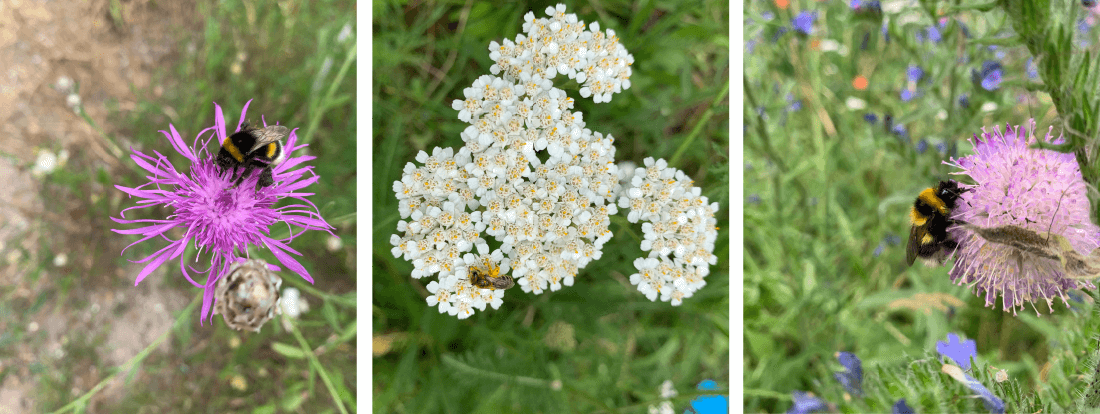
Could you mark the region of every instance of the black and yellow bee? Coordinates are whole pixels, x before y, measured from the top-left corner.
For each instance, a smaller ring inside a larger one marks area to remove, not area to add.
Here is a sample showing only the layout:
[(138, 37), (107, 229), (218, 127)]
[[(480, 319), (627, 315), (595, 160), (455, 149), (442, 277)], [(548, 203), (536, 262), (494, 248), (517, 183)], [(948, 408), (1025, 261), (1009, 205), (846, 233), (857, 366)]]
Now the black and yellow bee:
[(273, 174), (271, 169), (285, 160), (285, 150), (282, 140), (288, 136), (289, 130), (283, 126), (275, 125), (262, 128), (251, 128), (246, 122), (241, 130), (227, 137), (222, 143), (216, 159), (216, 163), (222, 172), (231, 174), (231, 177), (236, 177), (235, 186), (255, 170), (259, 170), (259, 176), (256, 186), (256, 190), (274, 184)]
[(906, 249), (906, 255), (907, 265), (912, 265), (918, 256), (928, 265), (941, 265), (952, 255), (959, 245), (947, 231), (950, 226), (957, 224), (955, 220), (951, 219), (950, 215), (961, 195), (965, 190), (954, 180), (939, 181), (937, 186), (924, 189), (916, 199), (910, 213), (911, 229)]
[(514, 280), (509, 274), (500, 274), (500, 266), (493, 263), (489, 259), (485, 259), (482, 266), (471, 266), (469, 269), (469, 281), (473, 286), (484, 289), (507, 289), (514, 286)]

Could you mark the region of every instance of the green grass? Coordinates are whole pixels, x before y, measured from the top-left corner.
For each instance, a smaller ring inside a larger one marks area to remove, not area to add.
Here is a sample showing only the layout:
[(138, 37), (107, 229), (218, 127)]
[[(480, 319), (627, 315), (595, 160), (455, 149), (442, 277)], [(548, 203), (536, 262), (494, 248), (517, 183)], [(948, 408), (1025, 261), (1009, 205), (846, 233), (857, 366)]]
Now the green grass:
[(373, 281), (375, 352), (381, 354), (373, 360), (373, 408), (378, 413), (557, 412), (645, 412), (647, 405), (658, 403), (657, 386), (670, 379), (682, 396), (673, 400), (677, 409), (687, 408), (695, 384), (709, 377), (728, 390), (728, 208), (729, 147), (728, 132), (728, 3), (684, 4), (615, 1), (580, 6), (567, 1), (567, 10), (586, 22), (599, 21), (601, 28), (612, 28), (635, 59), (630, 89), (599, 106), (579, 96), (577, 84), (560, 75), (554, 83), (575, 99), (589, 129), (615, 136), (618, 161), (662, 157), (691, 176), (710, 200), (720, 202), (716, 264), (705, 287), (677, 308), (665, 302), (650, 302), (629, 283), (633, 259), (640, 256), (640, 227), (613, 218), (614, 238), (604, 246), (603, 257), (581, 271), (574, 286), (538, 295), (509, 290), (500, 309), (482, 311), (463, 321), (426, 306), (428, 281), (411, 279), (412, 264), (391, 255), (389, 239), (399, 220), (392, 184), (419, 150), (462, 146), (459, 134), (465, 126), (450, 106), (477, 77), (489, 73), (488, 42), (513, 37), (521, 30), (523, 15), (532, 9), (541, 18), (545, 8), (557, 2), (525, 2), (503, 5), (485, 2), (374, 3), (374, 81)]
[[(744, 410), (748, 412), (782, 412), (791, 407), (791, 391), (811, 391), (849, 412), (884, 412), (901, 397), (917, 412), (957, 412), (986, 411), (968, 390), (939, 373), (939, 362), (927, 367), (925, 360), (938, 357), (934, 345), (952, 331), (975, 340), (982, 365), (974, 375), (1004, 400), (1009, 413), (1070, 410), (1090, 373), (1096, 320), (1091, 297), (1069, 310), (1057, 299), (1051, 316), (1041, 303), (1042, 318), (1028, 308), (1016, 316), (1002, 311), (1000, 301), (991, 309), (966, 286), (955, 286), (947, 275), (948, 267), (906, 267), (904, 259), (909, 209), (917, 193), (956, 170), (941, 161), (970, 154), (969, 137), (987, 127), (1022, 124), (1034, 116), (1042, 133), (1052, 123), (1060, 132), (1047, 94), (1026, 92), (1038, 82), (1025, 76), (1028, 51), (1012, 37), (1012, 29), (999, 8), (984, 12), (967, 9), (977, 4), (954, 2), (959, 8), (944, 15), (964, 21), (974, 38), (965, 38), (955, 22), (942, 29), (943, 43), (918, 43), (915, 33), (932, 25), (934, 11), (946, 9), (947, 3), (921, 2), (922, 7), (888, 14), (890, 43), (884, 41), (878, 20), (856, 16), (844, 3), (793, 1), (785, 10), (768, 1), (747, 5), (745, 36), (753, 50), (746, 50), (745, 95), (745, 155)], [(833, 354), (849, 350), (862, 359), (868, 397), (848, 402), (832, 373), (841, 370)], [(984, 60), (999, 60), (1004, 66), (1004, 82), (996, 91), (985, 91), (971, 83), (971, 69), (979, 69)], [(800, 10), (818, 12), (813, 35), (777, 34)], [(919, 65), (926, 76), (915, 85), (920, 94), (908, 103), (900, 98), (909, 65)], [(887, 131), (882, 124), (885, 113), (907, 128), (907, 138)], [(985, 366), (1008, 370), (1010, 381), (995, 384)], [(866, 90), (855, 90), (852, 79), (861, 75), (870, 81)], [(849, 98), (864, 100), (866, 108), (850, 108)], [(839, 50), (822, 50), (831, 40), (839, 43)], [(968, 94), (969, 107), (958, 104), (960, 94)], [(870, 112), (878, 116), (873, 125), (862, 117)], [(994, 110), (981, 110), (982, 103), (997, 104)], [(792, 101), (802, 101), (800, 110), (790, 110)], [(1077, 2), (1064, 2), (1068, 11)]]
[[(120, 169), (104, 168), (83, 153), (76, 155), (69, 168), (52, 174), (44, 194), (78, 200), (99, 243), (85, 243), (95, 258), (93, 269), (112, 269), (108, 272), (74, 273), (57, 282), (61, 293), (50, 300), (59, 306), (86, 310), (87, 300), (80, 295), (82, 286), (117, 286), (120, 294), (132, 295), (134, 273), (114, 279), (114, 267), (134, 268), (123, 260), (139, 260), (163, 246), (148, 241), (119, 256), (119, 248), (138, 239), (109, 231), (119, 226), (107, 219), (133, 203), (110, 186), (134, 187), (143, 183), (145, 174), (128, 157), (130, 147), (163, 152), (178, 166), (185, 162), (157, 130), (167, 130), (170, 122), (189, 144), (200, 130), (214, 124), (214, 101), (222, 106), (228, 123), (235, 123), (245, 102), (252, 99), (248, 115), (255, 125), (262, 118), (298, 129), (299, 142), (308, 142), (314, 172), (322, 178), (308, 189), (316, 195), (310, 196), (343, 244), (334, 250), (327, 247), (328, 234), (313, 232), (296, 239), (291, 246), (305, 255), (298, 259), (317, 282), (313, 286), (291, 272), (281, 272), (285, 286), (298, 287), (312, 308), (287, 331), (274, 320), (258, 334), (233, 332), (216, 316), (213, 325), (199, 326), (197, 302), (185, 309), (169, 309), (177, 319), (173, 330), (148, 335), (168, 344), (147, 357), (135, 357), (136, 371), (122, 371), (126, 388), (121, 401), (95, 404), (96, 412), (355, 412), (356, 231), (356, 188), (355, 34), (338, 41), (338, 35), (345, 26), (355, 31), (355, 4), (344, 0), (279, 4), (272, 2), (198, 1), (194, 10), (196, 31), (184, 30), (172, 34), (179, 41), (170, 63), (155, 74), (156, 90), (133, 90), (139, 99), (133, 110), (113, 108), (109, 125), (96, 125), (87, 117), (107, 149), (119, 157)], [(106, 339), (73, 333), (80, 339), (70, 342), (68, 353), (77, 359), (46, 362), (39, 409), (82, 408), (79, 399), (92, 386), (118, 371), (103, 361), (85, 358)], [(172, 262), (165, 263), (167, 285), (193, 298), (202, 293), (184, 280)], [(250, 253), (277, 264), (270, 252), (255, 250)], [(229, 386), (238, 377), (248, 385), (242, 391)], [(139, 212), (136, 217), (151, 218), (162, 211)], [(272, 228), (273, 237), (287, 230)], [(53, 252), (65, 246), (48, 246)]]

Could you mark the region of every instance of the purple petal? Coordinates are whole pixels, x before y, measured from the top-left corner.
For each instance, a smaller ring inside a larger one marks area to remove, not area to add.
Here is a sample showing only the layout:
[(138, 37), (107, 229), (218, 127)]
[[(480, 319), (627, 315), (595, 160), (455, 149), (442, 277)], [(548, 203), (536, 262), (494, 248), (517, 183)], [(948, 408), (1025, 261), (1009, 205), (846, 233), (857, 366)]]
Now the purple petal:
[(250, 98), (243, 107), (241, 113), (241, 115), (238, 121), (237, 131), (239, 131), (244, 122), (246, 118), (246, 114), (249, 106), (252, 101)]
[[(157, 257), (146, 265), (138, 275), (135, 281), (135, 287), (147, 276), (153, 271), (167, 260), (179, 256), (187, 246), (185, 239), (181, 239), (182, 243), (178, 241), (167, 246), (159, 251), (137, 263), (141, 263), (154, 257)], [(175, 247), (176, 249), (169, 254), (168, 249)]]
[(312, 284), (315, 283), (313, 279), (302, 265), (293, 258), (282, 251), (284, 249), (296, 255), (301, 256), (301, 254), (295, 251), (284, 244), (270, 238), (264, 237), (263, 240), (265, 244), (277, 259), (285, 266), (289, 269), (297, 273)]

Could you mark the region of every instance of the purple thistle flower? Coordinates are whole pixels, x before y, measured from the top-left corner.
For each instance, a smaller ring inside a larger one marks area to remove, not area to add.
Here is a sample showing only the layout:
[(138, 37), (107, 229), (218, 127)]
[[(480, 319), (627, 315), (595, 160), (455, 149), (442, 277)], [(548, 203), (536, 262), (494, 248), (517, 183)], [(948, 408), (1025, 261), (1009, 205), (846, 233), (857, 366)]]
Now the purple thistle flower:
[(970, 370), (970, 357), (977, 357), (976, 346), (976, 342), (972, 340), (961, 341), (958, 335), (954, 333), (948, 333), (946, 342), (942, 341), (937, 341), (936, 346), (936, 351), (940, 354), (951, 359), (964, 370)]
[(839, 352), (835, 354), (838, 360), (844, 367), (846, 371), (834, 373), (834, 376), (850, 394), (859, 397), (863, 396), (862, 385), (862, 374), (861, 361), (853, 353), (845, 352)]
[(792, 21), (792, 27), (797, 31), (805, 35), (811, 34), (813, 24), (816, 19), (817, 15), (816, 11), (814, 12), (802, 11)]
[[(133, 150), (131, 157), (138, 166), (150, 173), (149, 182), (135, 188), (114, 186), (132, 197), (140, 198), (136, 206), (123, 209), (119, 218), (110, 217), (119, 224), (149, 223), (146, 227), (111, 231), (121, 234), (139, 234), (145, 237), (126, 247), (157, 237), (170, 241), (167, 246), (136, 263), (148, 263), (137, 275), (135, 286), (166, 261), (179, 257), (181, 273), (193, 285), (204, 289), (200, 323), (214, 316), (210, 313), (216, 284), (233, 263), (248, 255), (248, 246), (262, 247), (266, 246), (280, 263), (313, 284), (313, 279), (304, 267), (289, 254), (302, 255), (287, 244), (303, 232), (281, 239), (269, 238), (271, 225), (295, 225), (304, 230), (323, 230), (332, 234), (331, 227), (320, 215), (316, 207), (304, 197), (314, 194), (300, 191), (318, 180), (311, 166), (301, 166), (316, 157), (288, 155), (308, 145), (297, 145), (296, 129), (291, 131), (284, 148), (289, 158), (272, 169), (274, 185), (255, 189), (259, 174), (255, 172), (234, 187), (235, 179), (221, 172), (207, 146), (215, 136), (220, 144), (227, 137), (226, 126), (221, 107), (215, 103), (215, 125), (200, 132), (193, 142), (194, 146), (189, 148), (171, 123), (170, 132), (162, 131), (177, 152), (189, 160), (189, 171), (185, 173), (177, 169), (166, 156), (154, 151), (155, 157)], [(201, 252), (205, 248), (211, 254), (209, 270), (196, 271), (187, 262), (185, 251), (192, 242)], [(160, 206), (170, 210), (164, 219), (124, 219), (127, 210)], [(285, 198), (293, 198), (308, 204), (297, 204), (275, 207), (276, 203)], [(203, 285), (193, 279), (188, 269), (196, 273), (208, 273)], [(177, 240), (169, 239), (169, 232), (174, 229), (183, 230), (183, 235)], [(245, 104), (237, 127), (239, 132), (250, 102)], [(212, 130), (212, 134), (203, 140), (203, 135)], [(268, 265), (272, 270), (280, 270), (278, 266)]]
[[(1009, 123), (1003, 133), (998, 127), (991, 133), (984, 132), (971, 138), (974, 155), (944, 163), (963, 170), (952, 174), (968, 175), (975, 184), (968, 187), (952, 214), (954, 219), (982, 227), (1013, 225), (1039, 233), (1049, 232), (1066, 238), (1076, 251), (1087, 254), (1100, 245), (1100, 228), (1090, 221), (1087, 188), (1073, 154), (1029, 148), (1038, 140), (1033, 132), (1029, 133), (1022, 127), (1012, 127)], [(1066, 278), (1062, 265), (1056, 260), (1039, 257), (1002, 244), (991, 243), (967, 230), (956, 228), (950, 231), (958, 242), (958, 259), (950, 272), (951, 279), (958, 285), (969, 284), (977, 294), (984, 294), (986, 306), (992, 306), (998, 295), (1002, 297), (1004, 310), (1023, 308), (1025, 304), (1045, 300), (1051, 312), (1054, 298), (1059, 297), (1069, 306), (1065, 292), (1075, 289), (1096, 289), (1091, 282)], [(1048, 129), (1045, 142), (1060, 143), (1062, 138), (1053, 139)], [(1027, 125), (1034, 129), (1034, 120), (1029, 120)]]
[(804, 414), (819, 411), (824, 411), (829, 409), (828, 404), (823, 400), (816, 397), (809, 393), (800, 391), (792, 391), (793, 405), (787, 412), (787, 414)]

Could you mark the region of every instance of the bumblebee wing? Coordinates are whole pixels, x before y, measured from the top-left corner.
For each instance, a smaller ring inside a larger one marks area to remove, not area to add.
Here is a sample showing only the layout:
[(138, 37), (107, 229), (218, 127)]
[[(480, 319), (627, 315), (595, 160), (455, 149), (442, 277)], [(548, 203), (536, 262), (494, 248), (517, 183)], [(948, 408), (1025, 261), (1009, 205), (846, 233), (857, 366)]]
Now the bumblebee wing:
[(276, 125), (258, 129), (251, 130), (251, 133), (256, 139), (255, 143), (249, 152), (253, 152), (273, 142), (280, 141), (288, 136), (290, 130), (284, 126)]
[(909, 238), (908, 239), (906, 249), (906, 262), (908, 266), (912, 266), (917, 256), (918, 250), (921, 250), (921, 240), (927, 232), (923, 227), (912, 226)]

